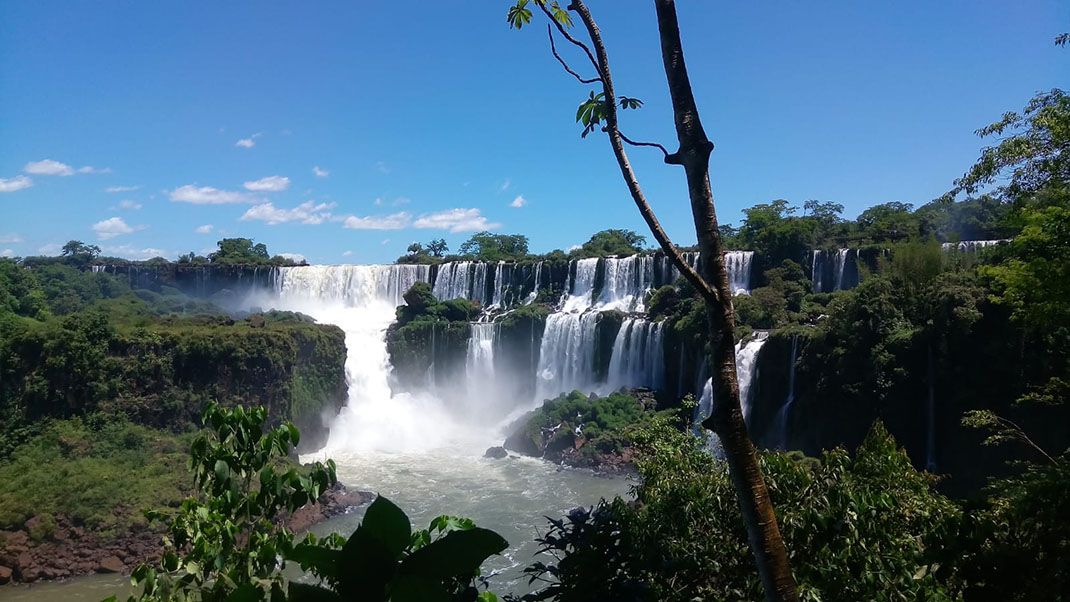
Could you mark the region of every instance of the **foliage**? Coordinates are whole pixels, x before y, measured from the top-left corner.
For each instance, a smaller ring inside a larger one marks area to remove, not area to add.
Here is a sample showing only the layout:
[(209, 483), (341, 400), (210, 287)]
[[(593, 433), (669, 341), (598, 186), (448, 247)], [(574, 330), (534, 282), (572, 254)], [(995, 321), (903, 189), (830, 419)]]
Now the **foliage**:
[(0, 530), (18, 529), (30, 518), (36, 516), (63, 516), (105, 538), (125, 533), (134, 528), (145, 529), (144, 511), (174, 503), (189, 491), (191, 483), (182, 469), (187, 455), (182, 451), (189, 439), (133, 424), (118, 416), (97, 413), (78, 418), (37, 423), (36, 434), (28, 433), (7, 459), (0, 460)]
[(999, 143), (983, 150), (979, 159), (962, 178), (957, 179), (950, 195), (965, 191), (971, 193), (983, 186), (994, 183), (1000, 177), (1007, 176), (1008, 183), (1000, 189), (1006, 196), (1019, 197), (1034, 194), (1052, 185), (1065, 185), (1070, 178), (1070, 98), (1063, 90), (1055, 89), (1036, 95), (1021, 113), (1006, 112), (1000, 120), (980, 129), (976, 132), (980, 137), (999, 136)]
[(917, 237), (919, 230), (918, 219), (914, 213), (912, 204), (894, 201), (872, 206), (863, 211), (856, 220), (860, 231), (865, 239), (870, 242), (893, 242)]
[(488, 261), (517, 260), (525, 258), (528, 254), (528, 236), (517, 234), (494, 234), (487, 231), (475, 233), (459, 247), (459, 254), (467, 258)]
[[(601, 503), (589, 511), (572, 512), (566, 520), (553, 522), (540, 543), (557, 559), (549, 564), (537, 563), (528, 569), (533, 579), (548, 579), (551, 583), (525, 600), (644, 600), (758, 599), (761, 591), (748, 551), (745, 531), (725, 465), (707, 454), (698, 440), (675, 429), (666, 417), (653, 423), (640, 441), (645, 453), (638, 463), (643, 482), (635, 489), (636, 503), (629, 504), (619, 499)], [(933, 563), (934, 548), (955, 527), (960, 511), (932, 489), (932, 480), (916, 471), (879, 423), (853, 457), (841, 449), (827, 452), (818, 460), (779, 454), (765, 454), (761, 461), (789, 550), (794, 550), (793, 567), (804, 600), (949, 599), (954, 594)]]
[[(217, 242), (218, 250), (209, 254), (208, 259), (212, 264), (221, 265), (296, 265), (293, 260), (278, 255), (270, 256), (267, 247), (264, 243), (257, 243), (251, 238), (225, 238)], [(187, 263), (192, 263), (197, 257), (189, 257)]]
[(631, 230), (615, 229), (607, 229), (596, 233), (573, 254), (578, 257), (602, 257), (612, 255), (628, 256), (641, 252), (646, 242), (645, 237)]
[(141, 587), (140, 600), (207, 599), (267, 600), (286, 590), (279, 556), (293, 549), (293, 534), (276, 520), (281, 512), (291, 512), (318, 499), (321, 493), (336, 483), (334, 462), (316, 463), (302, 472), (293, 467), (279, 473), (275, 464), (286, 458), (299, 440), (299, 432), (291, 423), (264, 432), (267, 413), (263, 408), (224, 409), (212, 404), (203, 413), (207, 430), (195, 439), (190, 449), (190, 465), (199, 496), (185, 499), (175, 513), (154, 512), (152, 517), (169, 519), (164, 554), (158, 569), (145, 564), (134, 571), (132, 581)]
[(427, 529), (413, 532), (408, 515), (381, 495), (368, 508), (360, 525), (343, 544), (338, 537), (328, 545), (312, 540), (296, 545), (286, 556), (326, 582), (327, 587), (294, 583), (288, 587), (291, 601), (354, 600), (405, 602), (441, 601), (472, 602), (491, 602), (498, 599), (492, 592), (478, 592), (473, 583), (480, 575), (479, 568), (486, 559), (503, 551), (509, 544), (495, 532), (477, 527), (469, 519), (447, 516), (436, 517)]

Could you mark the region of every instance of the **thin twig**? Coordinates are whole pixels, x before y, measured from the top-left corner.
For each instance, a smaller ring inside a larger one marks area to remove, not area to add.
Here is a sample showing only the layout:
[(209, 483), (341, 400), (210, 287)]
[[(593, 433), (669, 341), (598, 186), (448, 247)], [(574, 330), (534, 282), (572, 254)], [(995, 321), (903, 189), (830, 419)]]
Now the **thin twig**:
[(570, 42), (580, 48), (585, 52), (591, 63), (600, 77), (604, 75), (599, 63), (595, 58), (594, 54), (588, 46), (571, 35), (546, 7), (543, 3), (536, 3), (544, 13), (550, 21), (558, 30), (561, 35)]
[(573, 70), (557, 52), (552, 31), (551, 25), (547, 23), (547, 30), (551, 48), (553, 55), (567, 72), (575, 77), (580, 83), (589, 84), (603, 81), (600, 77), (590, 78), (590, 79), (581, 77), (578, 73)]
[(633, 146), (655, 147), (661, 150), (664, 156), (668, 158), (670, 154), (664, 146), (658, 143), (650, 142), (638, 142), (630, 139), (622, 132), (620, 132), (618, 127), (618, 133), (623, 141)]

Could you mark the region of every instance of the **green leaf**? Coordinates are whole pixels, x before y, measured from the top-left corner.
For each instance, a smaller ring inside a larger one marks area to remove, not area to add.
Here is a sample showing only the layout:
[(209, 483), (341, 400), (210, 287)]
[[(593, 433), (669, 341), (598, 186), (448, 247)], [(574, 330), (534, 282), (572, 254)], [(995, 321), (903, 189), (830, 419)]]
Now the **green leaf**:
[(451, 596), (442, 585), (434, 580), (415, 575), (402, 575), (392, 584), (390, 595), (390, 602), (447, 602), (451, 601)]
[(499, 602), (499, 599), (497, 595), (490, 591), (481, 592), (477, 598), (477, 602)]
[(290, 582), (288, 586), (288, 600), (291, 602), (339, 602), (343, 599), (338, 594), (328, 589), (319, 586), (295, 582)]
[(464, 578), (475, 575), (482, 564), (488, 557), (500, 553), (508, 546), (508, 542), (498, 534), (490, 530), (478, 527), (469, 530), (455, 531), (415, 552), (403, 561), (400, 570), (403, 575), (418, 575), (441, 580), (455, 578)]
[(338, 578), (338, 566), (341, 556), (340, 551), (330, 549), (316, 544), (302, 543), (296, 546), (285, 555), (287, 560), (297, 562), (305, 570), (310, 570), (320, 576), (330, 580)]
[(399, 556), (411, 542), (411, 524), (408, 517), (401, 509), (386, 498), (378, 496), (367, 509), (361, 526), (382, 542), (395, 558)]
[(510, 28), (520, 29), (531, 21), (532, 15), (531, 10), (526, 8), (528, 0), (518, 0), (514, 6), (510, 7), (507, 16), (507, 20), (510, 24)]
[(358, 527), (342, 549), (337, 570), (339, 583), (338, 592), (344, 599), (377, 600), (385, 598), (387, 585), (392, 579), (397, 568), (397, 555), (377, 536), (363, 524)]

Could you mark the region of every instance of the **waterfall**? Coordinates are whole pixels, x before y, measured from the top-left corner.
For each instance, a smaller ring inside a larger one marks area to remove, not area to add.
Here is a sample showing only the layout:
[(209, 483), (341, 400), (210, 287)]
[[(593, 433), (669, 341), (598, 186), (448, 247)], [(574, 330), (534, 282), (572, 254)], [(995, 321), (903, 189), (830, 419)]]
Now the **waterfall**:
[(778, 426), (779, 444), (779, 448), (783, 450), (788, 450), (789, 424), (792, 406), (795, 400), (795, 386), (796, 366), (798, 347), (798, 334), (792, 335), (788, 375), (788, 387), (785, 401), (781, 409), (778, 413), (776, 423)]
[(548, 316), (541, 344), (537, 372), (535, 401), (539, 402), (576, 389), (587, 390), (593, 387), (593, 369), (595, 342), (595, 329), (598, 318), (598, 312), (573, 313), (559, 312)]
[(390, 366), (385, 337), (386, 328), (395, 320), (395, 307), (403, 302), (402, 295), (413, 283), (429, 279), (429, 266), (413, 265), (392, 265), (370, 266), (345, 265), (337, 266), (280, 267), (276, 283), (276, 297), (267, 301), (276, 308), (303, 312), (321, 322), (338, 325), (345, 333), (348, 394), (346, 404), (336, 417), (324, 416), (325, 424), (332, 425), (325, 452), (382, 451), (398, 452), (435, 449), (470, 431), (458, 421), (441, 401), (427, 394), (392, 393), (389, 383)]
[[(734, 294), (749, 294), (750, 290), (751, 270), (754, 251), (726, 251), (724, 255), (726, 269), (728, 273), (729, 285)], [(668, 267), (668, 277), (661, 276), (658, 280), (662, 284), (670, 284), (680, 277), (680, 271), (665, 258), (661, 258)], [(685, 262), (691, 267), (697, 270), (700, 257), (699, 252), (682, 252)], [(657, 270), (659, 273), (667, 269), (659, 266)]]
[(849, 289), (857, 285), (858, 275), (858, 255), (856, 249), (842, 248), (835, 251), (835, 256), (831, 256), (829, 251), (818, 249), (812, 250), (811, 273), (813, 292), (830, 292)]
[[(735, 345), (736, 368), (741, 408), (746, 422), (750, 418), (751, 388), (757, 376), (757, 360), (758, 354), (768, 337), (768, 332), (758, 330), (750, 340), (741, 341)], [(695, 424), (699, 424), (712, 414), (714, 399), (712, 379), (708, 379), (703, 388), (699, 403), (695, 410)]]
[(542, 272), (544, 263), (542, 260), (536, 263), (534, 271), (534, 281), (532, 290), (522, 303), (527, 304), (533, 303), (537, 299), (540, 289)]
[(575, 260), (574, 269), (574, 275), (572, 276), (568, 292), (563, 301), (562, 306), (563, 311), (567, 312), (582, 311), (591, 307), (594, 303), (593, 294), (599, 259), (594, 258)]
[(657, 389), (664, 385), (665, 369), (663, 350), (663, 323), (636, 318), (626, 318), (622, 324), (615, 339), (605, 385), (602, 390), (608, 393), (624, 387), (647, 387)]
[(494, 364), (495, 344), (497, 332), (497, 324), (490, 322), (475, 322), (470, 325), (470, 336), (467, 346), (466, 365), (465, 363), (467, 390), (470, 398), (478, 394), (485, 394), (495, 379), (495, 368)]
[(993, 239), (991, 240), (968, 240), (957, 242), (946, 242), (941, 244), (942, 249), (946, 250), (956, 250), (959, 252), (973, 253), (991, 246), (1009, 243), (1011, 239)]
[(825, 292), (823, 286), (823, 251), (819, 250), (812, 250), (811, 272), (812, 290), (816, 293)]
[(844, 275), (849, 249), (838, 249), (835, 261), (836, 283), (835, 290), (844, 290)]
[(505, 286), (503, 282), (504, 278), (504, 270), (506, 265), (504, 261), (499, 261), (496, 265), (494, 275), (494, 290), (491, 302), (491, 307), (498, 308), (503, 307), (502, 299)]
[(652, 286), (654, 278), (654, 267), (653, 256), (634, 255), (620, 258), (608, 258), (604, 259), (605, 271), (604, 283), (597, 301), (599, 306), (606, 309), (617, 309), (628, 312), (644, 312), (644, 298), (647, 292)]

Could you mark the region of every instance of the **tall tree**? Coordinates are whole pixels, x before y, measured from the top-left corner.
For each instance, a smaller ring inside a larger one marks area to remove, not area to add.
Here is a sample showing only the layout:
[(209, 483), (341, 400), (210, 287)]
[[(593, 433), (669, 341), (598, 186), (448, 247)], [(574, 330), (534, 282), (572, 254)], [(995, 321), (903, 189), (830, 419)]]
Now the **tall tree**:
[[(573, 0), (566, 9), (551, 0), (535, 0), (533, 5), (546, 16), (552, 53), (565, 70), (581, 83), (599, 86), (580, 106), (577, 115), (585, 136), (599, 128), (607, 134), (615, 157), (630, 194), (656, 241), (681, 273), (694, 286), (704, 300), (712, 349), (710, 358), (716, 403), (704, 425), (720, 437), (767, 600), (774, 601), (798, 600), (798, 596), (787, 553), (753, 444), (748, 435), (741, 408), (734, 350), (735, 318), (723, 247), (715, 209), (709, 175), (709, 158), (713, 145), (704, 132), (686, 69), (674, 0), (654, 0), (663, 61), (672, 104), (679, 148), (671, 154), (662, 144), (632, 141), (620, 131), (617, 109), (637, 109), (643, 105), (639, 99), (617, 96), (601, 31), (583, 0)], [(701, 259), (696, 269), (689, 266), (660, 224), (641, 188), (625, 150), (625, 144), (660, 149), (667, 164), (682, 166), (686, 179)], [(579, 75), (557, 52), (553, 30), (582, 51), (596, 73), (592, 78)], [(529, 0), (517, 0), (506, 17), (512, 27), (519, 28), (531, 22), (532, 11)], [(589, 45), (572, 34), (572, 12), (579, 16), (589, 40)]]

